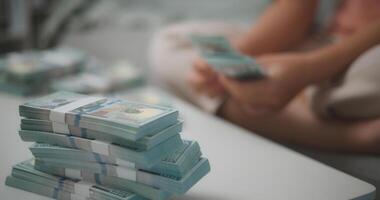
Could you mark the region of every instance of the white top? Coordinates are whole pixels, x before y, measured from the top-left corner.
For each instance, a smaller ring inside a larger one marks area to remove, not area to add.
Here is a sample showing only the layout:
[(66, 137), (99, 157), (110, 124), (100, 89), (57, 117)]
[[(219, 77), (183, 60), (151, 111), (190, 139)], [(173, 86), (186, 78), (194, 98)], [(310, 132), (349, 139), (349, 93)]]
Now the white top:
[[(175, 104), (179, 107), (181, 117), (185, 120), (183, 137), (189, 139), (196, 140), (200, 143), (204, 156), (210, 160), (211, 168), (211, 173), (204, 178), (183, 197), (176, 197), (172, 199), (191, 200), (198, 200), (202, 199), (213, 200), (260, 200), (265, 199), (274, 200), (278, 199), (285, 200), (303, 200), (307, 199), (326, 200), (356, 199), (363, 196), (368, 195), (368, 199), (374, 199), (375, 188), (371, 185), (304, 156), (291, 150), (204, 113), (181, 101), (175, 100)], [(9, 187), (4, 185), (6, 176), (10, 174), (12, 165), (32, 157), (28, 149), (29, 144), (22, 142), (17, 133), (19, 125), (18, 106), (23, 100), (0, 93), (0, 125), (1, 129), (0, 140), (0, 193), (0, 200), (7, 200), (19, 199), (38, 200), (49, 199), (34, 194)]]

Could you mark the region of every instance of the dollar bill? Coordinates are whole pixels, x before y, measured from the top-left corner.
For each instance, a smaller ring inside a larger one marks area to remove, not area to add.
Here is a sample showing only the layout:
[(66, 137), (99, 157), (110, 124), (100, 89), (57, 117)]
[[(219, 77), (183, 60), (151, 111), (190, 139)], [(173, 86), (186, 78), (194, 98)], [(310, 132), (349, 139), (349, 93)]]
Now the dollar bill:
[(235, 54), (235, 51), (228, 41), (222, 36), (214, 35), (202, 35), (192, 34), (190, 35), (189, 36), (191, 41), (194, 46), (201, 52), (202, 56), (206, 56), (211, 55), (224, 53)]
[(259, 64), (258, 65), (254, 59), (248, 56), (243, 55), (235, 50), (226, 39), (222, 36), (196, 35), (190, 35), (191, 40), (194, 46), (199, 50), (202, 57), (214, 70), (229, 77), (241, 80), (251, 80), (260, 79), (265, 77), (265, 73)]
[[(95, 140), (91, 140), (70, 136), (66, 136), (55, 134), (47, 135), (49, 134), (40, 134), (37, 140), (44, 141), (63, 146), (67, 146), (63, 147), (42, 143), (37, 143), (31, 146), (30, 149), (33, 154), (50, 152), (49, 153), (61, 154), (78, 155), (83, 155), (83, 159), (89, 155), (93, 158), (95, 152), (95, 156), (101, 155), (105, 156), (109, 156), (116, 159), (120, 162), (132, 163), (139, 166), (144, 167), (151, 167), (158, 163), (162, 159), (171, 154), (175, 152), (177, 148), (181, 147), (183, 143), (179, 135), (176, 135), (169, 139), (165, 141), (160, 145), (147, 151), (138, 151), (131, 149), (125, 148), (112, 144), (106, 143), (99, 141)], [(73, 147), (74, 148), (65, 148), (67, 147)], [(86, 152), (90, 152), (89, 154)]]
[(144, 198), (126, 190), (120, 190), (98, 185), (76, 179), (72, 179), (56, 176), (39, 171), (33, 168), (33, 162), (30, 160), (15, 165), (12, 169), (12, 175), (7, 177), (6, 181), (6, 185), (56, 199), (70, 200), (77, 199), (94, 199), (99, 200), (103, 199), (128, 200), (139, 200)]
[(0, 90), (16, 95), (27, 96), (46, 93), (50, 91), (50, 85), (51, 81), (64, 76), (78, 73), (83, 70), (87, 57), (84, 53), (76, 49), (68, 48), (59, 48), (55, 49), (40, 51), (35, 50), (8, 54), (1, 58), (0, 59)]
[(200, 147), (196, 141), (187, 141), (185, 140), (182, 146), (173, 153), (163, 158), (153, 166), (145, 166), (138, 163), (133, 163), (120, 159), (114, 157), (92, 152), (82, 151), (76, 149), (66, 148), (45, 144), (36, 144), (31, 146), (31, 150), (36, 159), (49, 162), (70, 162), (74, 163), (85, 162), (91, 162), (101, 164), (106, 164), (118, 167), (133, 168), (136, 170), (140, 169), (161, 175), (167, 177), (182, 178), (196, 165), (201, 155)]
[(265, 74), (261, 67), (257, 64), (253, 58), (246, 56), (234, 54), (217, 54), (215, 55), (209, 55), (204, 57), (205, 61), (217, 71), (229, 77), (241, 80), (251, 80), (264, 78)]
[(167, 177), (145, 171), (139, 170), (136, 171), (132, 169), (123, 168), (111, 165), (94, 163), (86, 162), (77, 163), (52, 161), (46, 162), (47, 161), (36, 160), (35, 166), (44, 172), (44, 168), (65, 168), (65, 170), (73, 171), (77, 171), (78, 176), (85, 171), (106, 176), (115, 177), (119, 178), (123, 180), (127, 180), (138, 183), (157, 188), (161, 190), (176, 194), (184, 194), (192, 187), (203, 177), (210, 171), (210, 166), (208, 160), (202, 157), (195, 166), (182, 178), (178, 179), (171, 177)]
[(7, 79), (12, 82), (25, 83), (41, 82), (49, 80), (66, 75), (76, 73), (84, 69), (83, 68), (86, 57), (84, 53), (78, 50), (70, 48), (60, 48), (56, 49), (43, 51), (33, 51), (18, 53), (13, 53), (9, 54), (6, 58), (6, 63), (5, 72)]
[[(37, 99), (33, 100), (19, 106), (20, 116), (33, 119), (48, 120), (98, 131), (122, 137), (134, 141), (151, 134), (156, 133), (176, 123), (178, 116), (178, 111), (172, 108), (157, 106), (123, 100), (115, 98), (99, 98), (67, 92), (59, 92)], [(70, 110), (62, 113), (61, 109), (75, 106), (80, 103), (83, 104)]]
[(173, 194), (158, 189), (153, 187), (138, 183), (129, 180), (116, 177), (107, 176), (90, 172), (85, 170), (81, 170), (79, 171), (75, 169), (66, 168), (62, 167), (55, 167), (43, 165), (36, 165), (35, 168), (41, 171), (49, 174), (53, 174), (58, 176), (71, 178), (72, 179), (84, 181), (106, 186), (121, 190), (132, 191), (132, 192), (148, 199), (157, 200), (167, 200)]
[(182, 131), (183, 121), (181, 120), (157, 133), (153, 133), (142, 138), (138, 140), (134, 141), (123, 138), (116, 135), (107, 134), (107, 132), (102, 132), (74, 126), (70, 125), (67, 126), (67, 130), (58, 132), (53, 132), (59, 130), (54, 130), (54, 123), (50, 121), (44, 120), (38, 120), (25, 118), (21, 120), (20, 128), (21, 126), (20, 134), (21, 138), (25, 141), (45, 142), (43, 141), (39, 141), (33, 136), (43, 134), (37, 132), (51, 132), (46, 134), (54, 133), (55, 134), (60, 134), (79, 137), (94, 140), (98, 140), (115, 144), (119, 145), (123, 147), (135, 149), (139, 151), (145, 151), (150, 149), (162, 143)]
[(108, 66), (98, 67), (97, 70), (92, 70), (88, 71), (72, 76), (54, 81), (52, 84), (52, 89), (55, 91), (67, 91), (85, 94), (98, 93), (105, 93), (127, 88), (132, 88), (140, 85), (144, 82), (144, 78), (141, 70), (126, 61), (119, 61), (114, 64)]

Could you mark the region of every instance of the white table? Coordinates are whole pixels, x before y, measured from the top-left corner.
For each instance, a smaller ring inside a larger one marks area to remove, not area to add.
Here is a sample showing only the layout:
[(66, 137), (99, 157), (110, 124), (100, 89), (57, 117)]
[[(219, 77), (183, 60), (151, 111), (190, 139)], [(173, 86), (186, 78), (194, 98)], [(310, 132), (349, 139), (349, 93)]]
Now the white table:
[[(241, 129), (214, 117), (203, 113), (182, 101), (176, 100), (175, 104), (180, 108), (180, 112), (185, 122), (183, 138), (197, 140), (200, 144), (205, 157), (209, 158), (212, 171), (184, 196), (175, 198), (180, 200), (198, 200), (203, 199), (214, 200), (240, 200), (265, 199), (274, 200), (278, 199), (285, 200), (304, 200), (313, 199), (318, 200), (363, 199), (374, 199), (375, 188), (371, 185), (304, 156), (254, 134)], [(11, 173), (11, 165), (31, 157), (31, 153), (27, 149), (29, 144), (22, 142), (17, 133), (19, 123), (18, 106), (24, 100), (0, 93), (0, 125), (1, 129), (0, 142), (0, 200), (18, 200), (25, 199), (32, 200), (49, 199), (34, 194), (8, 187), (4, 185), (6, 176)]]

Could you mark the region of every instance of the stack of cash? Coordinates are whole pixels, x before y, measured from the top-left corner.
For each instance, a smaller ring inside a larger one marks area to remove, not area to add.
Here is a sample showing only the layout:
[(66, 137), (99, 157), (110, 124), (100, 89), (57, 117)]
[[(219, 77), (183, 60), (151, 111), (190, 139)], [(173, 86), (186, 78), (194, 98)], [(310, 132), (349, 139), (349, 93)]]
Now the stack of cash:
[(0, 90), (21, 95), (29, 95), (43, 93), (47, 92), (49, 89), (49, 82), (56, 78), (76, 73), (83, 70), (86, 57), (84, 53), (78, 50), (69, 48), (60, 48), (56, 49), (43, 51), (31, 51), (19, 53), (10, 53), (0, 60)]
[(7, 185), (27, 191), (38, 194), (56, 199), (73, 200), (102, 200), (106, 199), (125, 200), (137, 200), (144, 199), (134, 193), (127, 190), (119, 190), (79, 180), (66, 178), (52, 175), (35, 169), (34, 160), (28, 160), (14, 166), (12, 170), (12, 175), (7, 177), (6, 182)]
[(102, 93), (106, 93), (116, 91), (116, 90), (132, 88), (141, 85), (144, 81), (143, 74), (141, 70), (135, 66), (126, 61), (119, 61), (114, 64), (108, 66), (104, 64), (94, 69), (88, 70), (82, 73), (64, 78), (53, 82), (52, 87), (52, 91), (67, 91), (84, 94)]
[(115, 98), (90, 96), (67, 92), (58, 92), (20, 105), (21, 127), (19, 134), (23, 141), (36, 142), (29, 148), (35, 158), (13, 166), (12, 175), (7, 178), (7, 185), (53, 198), (60, 199), (151, 199), (164, 200), (169, 198), (173, 195), (180, 195), (185, 193), (210, 171), (210, 166), (208, 160), (202, 156), (199, 144), (195, 141), (183, 140), (180, 135), (183, 122), (178, 119), (178, 112), (175, 108), (158, 106)]
[(199, 35), (193, 34), (189, 36), (192, 44), (199, 50), (201, 56), (214, 70), (223, 74), (229, 77), (241, 80), (251, 80), (263, 78), (266, 76), (261, 66), (252, 58), (248, 56), (242, 54), (236, 51), (228, 41), (222, 36), (204, 35)]

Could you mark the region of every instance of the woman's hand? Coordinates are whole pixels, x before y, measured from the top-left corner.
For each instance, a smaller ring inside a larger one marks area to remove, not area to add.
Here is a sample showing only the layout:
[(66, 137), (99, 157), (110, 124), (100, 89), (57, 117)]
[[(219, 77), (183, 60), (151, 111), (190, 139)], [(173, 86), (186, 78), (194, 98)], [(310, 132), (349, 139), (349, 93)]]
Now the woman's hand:
[(188, 77), (188, 81), (192, 88), (197, 92), (202, 95), (205, 95), (214, 98), (223, 96), (225, 93), (225, 91), (223, 87), (219, 82), (218, 73), (213, 70), (203, 59), (199, 58), (194, 61), (192, 70)]
[(219, 79), (224, 88), (233, 100), (239, 102), (242, 107), (251, 114), (256, 115), (269, 115), (281, 110), (298, 94), (309, 84), (310, 84), (307, 71), (310, 64), (307, 54), (299, 53), (284, 53), (282, 54), (277, 54), (262, 56), (257, 58), (257, 62), (263, 67), (267, 76), (261, 80), (241, 81), (233, 79), (220, 75)]

